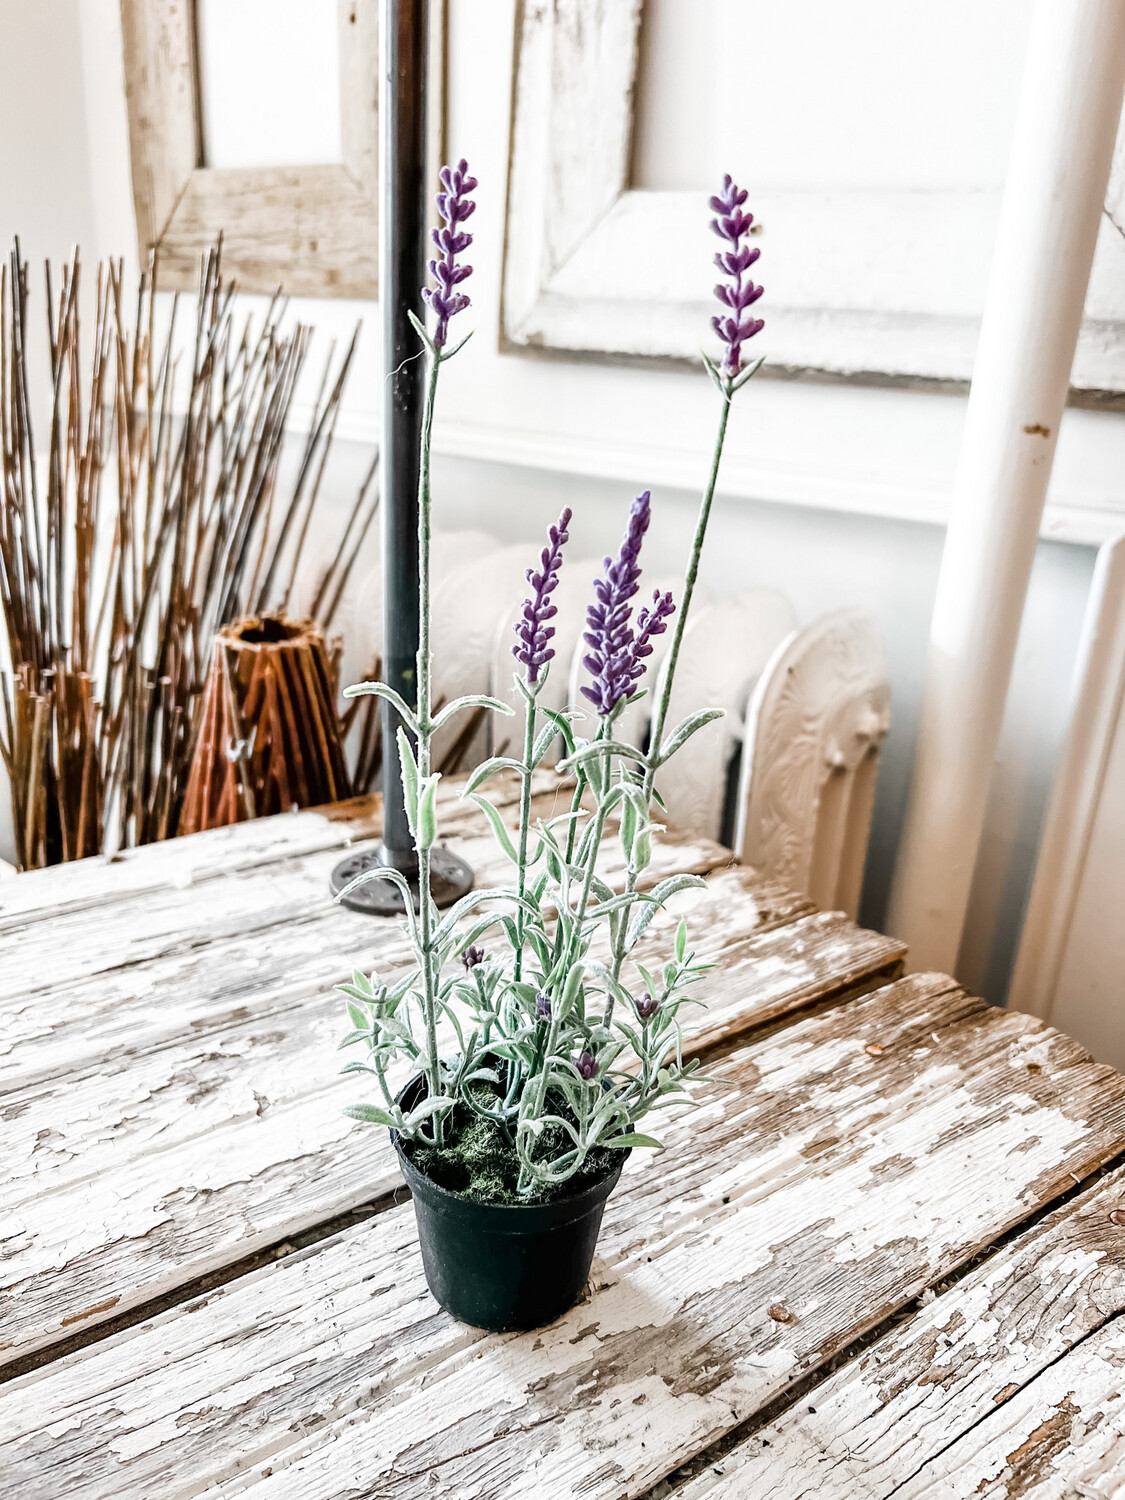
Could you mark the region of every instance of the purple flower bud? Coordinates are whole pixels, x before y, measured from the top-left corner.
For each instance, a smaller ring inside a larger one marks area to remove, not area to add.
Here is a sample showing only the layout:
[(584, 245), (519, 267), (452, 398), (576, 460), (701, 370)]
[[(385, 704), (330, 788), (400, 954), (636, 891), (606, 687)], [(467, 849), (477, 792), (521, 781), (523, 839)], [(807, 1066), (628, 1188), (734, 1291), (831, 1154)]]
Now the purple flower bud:
[(645, 658), (652, 654), (651, 638), (666, 631), (666, 621), (676, 609), (671, 594), (654, 591), (652, 604), (641, 609), (633, 629), (631, 600), (637, 592), (640, 577), (639, 552), (650, 518), (650, 495), (647, 491), (634, 502), (619, 554), (615, 560), (606, 559), (604, 577), (595, 581), (596, 600), (587, 610), (587, 630), (583, 637), (590, 649), (583, 662), (594, 678), (592, 686), (580, 689), (603, 717), (609, 715), (623, 699), (633, 694), (635, 684), (645, 671)]
[(549, 997), (541, 992), (538, 992), (536, 996), (536, 1013), (539, 1018), (545, 1020), (550, 1020), (552, 1013), (552, 1005)]
[(629, 602), (637, 592), (640, 577), (639, 554), (650, 520), (650, 492), (646, 491), (633, 502), (624, 536), (617, 557), (605, 559), (603, 576), (594, 582), (596, 600), (587, 609), (587, 629), (583, 637), (590, 649), (583, 663), (593, 676), (592, 686), (582, 686), (581, 692), (606, 717), (631, 690), (635, 639), (631, 623), (632, 607)]
[(636, 638), (632, 651), (633, 661), (631, 674), (635, 681), (644, 671), (643, 658), (652, 654), (651, 638), (667, 630), (667, 621), (675, 611), (676, 606), (669, 590), (662, 594), (654, 589), (652, 605), (644, 607), (638, 612)]
[(735, 316), (714, 316), (710, 321), (721, 342), (727, 346), (722, 365), (722, 372), (732, 380), (742, 369), (742, 345), (764, 328), (764, 320), (750, 316), (748, 310), (763, 293), (764, 288), (743, 277), (759, 257), (760, 251), (742, 242), (751, 230), (754, 215), (743, 212), (742, 207), (747, 197), (747, 190), (738, 188), (728, 174), (724, 179), (722, 192), (710, 199), (710, 206), (717, 216), (711, 223), (712, 231), (730, 243), (732, 248), (715, 254), (715, 263), (732, 284), (720, 284), (715, 287), (715, 295)]
[(645, 992), (635, 1003), (637, 1013), (642, 1021), (646, 1021), (652, 1017), (659, 1008), (659, 1001), (648, 992)]
[(587, 1051), (583, 1051), (575, 1062), (578, 1072), (584, 1080), (588, 1081), (595, 1077), (598, 1071), (598, 1064), (594, 1055)]
[(470, 971), (485, 960), (485, 952), (481, 947), (473, 945), (466, 948), (461, 954), (461, 961), (466, 971)]
[(446, 344), (449, 319), (470, 305), (470, 298), (453, 289), (471, 274), (472, 266), (457, 265), (456, 260), (472, 243), (472, 235), (456, 227), (474, 213), (476, 203), (467, 196), (477, 187), (477, 180), (469, 174), (467, 161), (463, 158), (455, 168), (445, 166), (441, 169), (440, 178), (444, 191), (437, 193), (436, 204), (444, 226), (431, 230), (431, 238), (441, 257), (429, 261), (429, 269), (438, 285), (423, 289), (421, 297), (437, 318), (432, 341), (439, 350)]
[(548, 529), (549, 544), (541, 552), (539, 571), (529, 569), (526, 576), (532, 587), (532, 595), (525, 601), (520, 619), (514, 627), (518, 640), (512, 648), (512, 655), (526, 667), (528, 685), (537, 683), (540, 670), (556, 653), (549, 643), (556, 630), (546, 623), (558, 613), (550, 598), (558, 583), (562, 560), (562, 548), (569, 537), (568, 529), (572, 513), (568, 506), (563, 511), (557, 523)]

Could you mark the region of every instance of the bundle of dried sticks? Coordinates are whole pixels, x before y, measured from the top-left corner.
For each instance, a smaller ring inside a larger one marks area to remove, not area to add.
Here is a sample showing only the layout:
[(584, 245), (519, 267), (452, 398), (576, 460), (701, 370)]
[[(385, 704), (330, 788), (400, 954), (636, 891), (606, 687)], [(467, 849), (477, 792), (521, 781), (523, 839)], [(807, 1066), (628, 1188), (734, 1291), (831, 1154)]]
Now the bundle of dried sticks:
[[(330, 351), (288, 497), (280, 499), (278, 478), (286, 427), (313, 330), (301, 324), (285, 327), (285, 302), (275, 296), (257, 328), (234, 312), (234, 284), (222, 282), (219, 246), (203, 258), (190, 338), (178, 339), (179, 299), (157, 298), (155, 265), (142, 277), (136, 301), (127, 304), (121, 263), (103, 263), (96, 273), (92, 343), (86, 362), (80, 345), (78, 252), (63, 271), (57, 298), (47, 269), (49, 398), (45, 460), (36, 453), (28, 276), (17, 246), (0, 274), (0, 600), (7, 629), (8, 671), (1, 674), (0, 748), (11, 782), (18, 864), (23, 869), (168, 836), (178, 827), (216, 630), (243, 614), (283, 611), (288, 604), (323, 478), (359, 330), (338, 362)], [(318, 623), (328, 629), (378, 504), (373, 464), (354, 503), (335, 558), (317, 593)]]

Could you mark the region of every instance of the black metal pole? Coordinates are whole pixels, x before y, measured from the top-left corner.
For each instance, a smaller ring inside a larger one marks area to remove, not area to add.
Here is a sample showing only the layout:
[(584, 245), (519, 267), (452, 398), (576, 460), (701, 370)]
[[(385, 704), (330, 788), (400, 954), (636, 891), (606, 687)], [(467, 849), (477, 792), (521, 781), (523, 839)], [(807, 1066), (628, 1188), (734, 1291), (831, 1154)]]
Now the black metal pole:
[[(380, 93), (380, 227), (379, 292), (383, 326), (382, 497), (381, 503), (384, 633), (382, 676), (411, 706), (417, 703), (417, 655), (419, 646), (418, 489), (425, 369), (418, 337), (407, 316), (410, 310), (424, 322), (421, 294), (426, 272), (426, 233), (431, 185), (426, 180), (427, 142), (428, 0), (383, 0)], [(378, 851), (362, 850), (349, 856), (333, 869), (329, 886), (338, 897), (353, 879), (380, 865), (400, 871), (411, 884), (417, 905), (418, 863), (404, 805), (397, 748), (400, 717), (387, 703), (382, 703), (384, 836)], [(462, 859), (442, 845), (430, 851), (430, 891), (437, 906), (448, 906), (473, 887), (473, 871)], [(376, 879), (341, 897), (346, 905), (373, 914), (390, 915), (404, 906), (398, 886)]]
[[(411, 706), (416, 703), (416, 660), (419, 638), (417, 549), (419, 456), (425, 372), (418, 339), (408, 320), (408, 310), (424, 319), (421, 291), (425, 279), (427, 206), (426, 80), (428, 47), (428, 0), (382, 0), (382, 76), (379, 102), (381, 160), (379, 288), (383, 327), (382, 538), (384, 646), (382, 676)], [(392, 707), (383, 703), (383, 862), (407, 874), (415, 874), (417, 863), (404, 807), (395, 740), (401, 720)]]

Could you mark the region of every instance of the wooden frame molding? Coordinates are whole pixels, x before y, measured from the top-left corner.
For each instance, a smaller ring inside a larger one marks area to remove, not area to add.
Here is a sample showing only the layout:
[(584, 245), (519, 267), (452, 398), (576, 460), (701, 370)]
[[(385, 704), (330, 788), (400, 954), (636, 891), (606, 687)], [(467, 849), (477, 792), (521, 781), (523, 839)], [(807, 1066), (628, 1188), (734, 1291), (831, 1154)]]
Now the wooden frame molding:
[(188, 289), (196, 284), (199, 254), (223, 233), (224, 266), (244, 291), (271, 293), (281, 284), (289, 294), (372, 298), (377, 292), (378, 228), (377, 203), (378, 123), (378, 4), (338, 0), (343, 163), (287, 167), (213, 169), (203, 165), (194, 0), (121, 0), (125, 73), (135, 207), (142, 264), (152, 247), (158, 251), (162, 286)]
[[(550, 5), (523, 1), (518, 7), (501, 337), (504, 350), (698, 363), (712, 311), (713, 251), (705, 193), (634, 190), (630, 183), (634, 100), (643, 0), (556, 0)], [(762, 275), (768, 286), (766, 374), (964, 392), (971, 376), (1000, 203), (997, 193), (954, 189), (943, 193), (902, 190), (755, 191), (752, 202), (762, 233)], [(1125, 384), (1125, 237), (1111, 220), (1112, 205), (1125, 198), (1125, 153), (1121, 138), (1073, 372), (1071, 401), (1080, 405), (1121, 407)]]

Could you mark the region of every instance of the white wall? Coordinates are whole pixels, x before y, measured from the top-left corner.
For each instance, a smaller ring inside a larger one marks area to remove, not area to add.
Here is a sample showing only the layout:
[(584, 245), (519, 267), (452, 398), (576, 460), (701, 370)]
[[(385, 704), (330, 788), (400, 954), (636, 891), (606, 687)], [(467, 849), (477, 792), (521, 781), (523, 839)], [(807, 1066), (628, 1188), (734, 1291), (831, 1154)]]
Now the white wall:
[[(690, 373), (517, 357), (500, 353), (497, 340), (514, 0), (450, 0), (448, 141), (453, 155), (467, 154), (481, 180), (472, 284), (476, 338), (444, 374), (438, 422), (438, 508), (444, 526), (482, 526), (507, 539), (533, 542), (564, 502), (576, 507), (575, 550), (599, 550), (614, 544), (629, 495), (651, 484), (657, 511), (649, 545), (654, 566), (674, 566), (685, 542), (715, 418), (714, 394), (704, 378)], [(928, 620), (964, 406), (962, 398), (916, 392), (758, 380), (736, 408), (705, 570), (720, 591), (765, 581), (787, 588), (802, 620), (841, 603), (865, 603), (881, 620), (893, 682), (893, 726), (883, 761), (863, 911), (865, 921), (881, 920), (910, 767)], [(1091, 545), (1122, 524), (1125, 417), (1069, 410), (1061, 436), (1045, 533), (1039, 550), (963, 959), (966, 980), (1002, 1000), (1041, 811), (1061, 731), (1067, 681), (1092, 565)], [(35, 48), (19, 58), (7, 44), (0, 51), (0, 110), (18, 85), (25, 152), (0, 136), (0, 230), (19, 225), (27, 241), (60, 254), (72, 238), (132, 253), (121, 70), (111, 64), (119, 44), (116, 0), (0, 0), (0, 20), (35, 36)], [(297, 309), (325, 330), (342, 331), (360, 311), (366, 319), (360, 366), (348, 402), (334, 486), (341, 501), (352, 493), (377, 424), (377, 310), (352, 304), (304, 304)], [(80, 38), (87, 58), (84, 105), (72, 58)]]
[(25, 258), (37, 268), (45, 256), (65, 257), (74, 241), (88, 242), (94, 234), (93, 196), (85, 128), (83, 57), (78, 17), (79, 0), (44, 0), (32, 5), (19, 0), (0, 0), (0, 244), (6, 257), (13, 235), (19, 234)]

